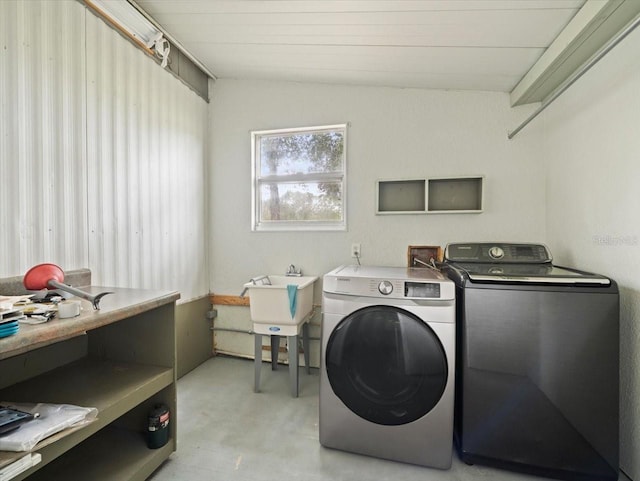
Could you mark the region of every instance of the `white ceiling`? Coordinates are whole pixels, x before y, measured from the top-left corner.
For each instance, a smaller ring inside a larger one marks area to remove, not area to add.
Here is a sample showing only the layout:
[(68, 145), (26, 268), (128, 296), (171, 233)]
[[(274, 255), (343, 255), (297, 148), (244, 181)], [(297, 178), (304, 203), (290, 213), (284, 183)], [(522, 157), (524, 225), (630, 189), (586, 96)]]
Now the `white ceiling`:
[[(137, 5), (145, 11), (172, 37), (219, 78), (258, 79), (438, 89), (481, 90), (511, 92), (548, 49), (584, 6), (589, 7), (596, 13), (613, 0), (589, 0), (585, 6), (586, 0), (136, 0)], [(575, 36), (562, 40), (565, 47)]]

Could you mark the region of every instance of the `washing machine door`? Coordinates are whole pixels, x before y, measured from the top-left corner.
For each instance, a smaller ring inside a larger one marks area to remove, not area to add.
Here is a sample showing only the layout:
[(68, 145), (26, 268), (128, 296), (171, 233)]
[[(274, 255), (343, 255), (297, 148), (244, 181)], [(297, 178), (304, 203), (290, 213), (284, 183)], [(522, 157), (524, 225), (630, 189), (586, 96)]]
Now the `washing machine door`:
[(327, 377), (334, 392), (351, 411), (370, 422), (382, 425), (400, 425), (412, 422), (427, 414), (437, 404), (443, 393), (447, 382), (448, 368), (445, 351), (436, 334), (425, 322), (412, 313), (394, 306), (370, 306), (354, 312), (340, 321), (328, 339), (325, 355)]

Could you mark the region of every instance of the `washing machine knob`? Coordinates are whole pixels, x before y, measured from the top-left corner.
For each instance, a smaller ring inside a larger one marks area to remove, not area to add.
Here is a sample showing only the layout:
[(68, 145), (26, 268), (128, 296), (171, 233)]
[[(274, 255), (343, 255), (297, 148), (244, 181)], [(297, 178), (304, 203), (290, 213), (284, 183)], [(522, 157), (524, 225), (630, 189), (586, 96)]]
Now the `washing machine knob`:
[(389, 281), (381, 281), (378, 286), (378, 289), (380, 293), (384, 295), (388, 295), (392, 293), (393, 289), (393, 284)]
[(504, 255), (504, 250), (500, 247), (496, 246), (489, 248), (489, 256), (494, 259), (500, 259), (505, 256)]

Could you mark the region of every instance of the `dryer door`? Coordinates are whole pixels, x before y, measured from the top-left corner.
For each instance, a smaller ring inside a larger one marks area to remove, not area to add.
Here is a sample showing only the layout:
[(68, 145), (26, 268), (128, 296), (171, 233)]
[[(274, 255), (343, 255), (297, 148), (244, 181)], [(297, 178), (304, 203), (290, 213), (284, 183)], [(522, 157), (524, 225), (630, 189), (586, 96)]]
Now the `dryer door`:
[(354, 312), (340, 321), (329, 338), (325, 354), (327, 375), (333, 391), (352, 412), (371, 422), (383, 425), (400, 425), (412, 422), (427, 414), (437, 404), (443, 393), (447, 382), (448, 368), (445, 351), (436, 334), (425, 322), (410, 312), (391, 306), (370, 306)]

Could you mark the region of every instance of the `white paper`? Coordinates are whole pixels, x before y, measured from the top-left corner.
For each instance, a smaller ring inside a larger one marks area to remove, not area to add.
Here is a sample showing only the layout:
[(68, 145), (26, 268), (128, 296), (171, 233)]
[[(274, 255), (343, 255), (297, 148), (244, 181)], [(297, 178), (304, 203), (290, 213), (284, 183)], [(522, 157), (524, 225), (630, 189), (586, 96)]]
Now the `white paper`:
[(40, 441), (71, 426), (77, 426), (90, 423), (97, 417), (98, 412), (97, 408), (60, 404), (28, 403), (17, 403), (3, 402), (2, 405), (33, 414), (39, 413), (39, 417), (23, 424), (18, 429), (0, 437), (0, 450), (17, 452), (31, 450)]

